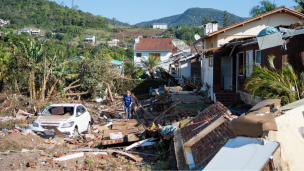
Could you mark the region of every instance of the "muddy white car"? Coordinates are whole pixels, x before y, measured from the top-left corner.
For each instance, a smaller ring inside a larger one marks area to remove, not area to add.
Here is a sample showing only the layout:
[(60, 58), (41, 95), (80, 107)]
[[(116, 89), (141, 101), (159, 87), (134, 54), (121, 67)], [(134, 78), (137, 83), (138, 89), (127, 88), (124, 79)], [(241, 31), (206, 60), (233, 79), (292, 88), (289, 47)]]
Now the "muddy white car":
[(52, 129), (55, 127), (64, 134), (72, 136), (76, 136), (84, 132), (91, 132), (91, 119), (90, 114), (86, 108), (81, 104), (56, 104), (46, 107), (42, 113), (39, 113), (39, 117), (34, 122), (32, 125), (29, 125), (29, 128), (33, 130), (35, 132), (43, 132), (46, 130)]

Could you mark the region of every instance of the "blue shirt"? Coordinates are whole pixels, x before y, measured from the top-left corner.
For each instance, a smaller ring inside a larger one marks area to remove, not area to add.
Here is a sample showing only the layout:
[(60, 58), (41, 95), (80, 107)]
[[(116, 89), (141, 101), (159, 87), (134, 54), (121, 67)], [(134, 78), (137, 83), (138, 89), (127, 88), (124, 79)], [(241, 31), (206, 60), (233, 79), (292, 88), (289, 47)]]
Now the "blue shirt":
[(124, 96), (123, 100), (125, 103), (125, 107), (127, 108), (131, 108), (130, 105), (132, 101), (133, 103), (133, 100), (131, 96), (128, 97), (127, 95), (125, 96)]

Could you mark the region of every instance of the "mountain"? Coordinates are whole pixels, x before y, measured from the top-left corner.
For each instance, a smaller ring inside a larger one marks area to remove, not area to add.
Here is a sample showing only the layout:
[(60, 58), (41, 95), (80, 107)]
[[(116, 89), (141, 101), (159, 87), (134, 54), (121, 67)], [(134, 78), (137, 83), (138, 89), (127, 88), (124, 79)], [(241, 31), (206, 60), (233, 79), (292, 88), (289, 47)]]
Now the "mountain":
[[(201, 25), (201, 22), (205, 16), (206, 17), (211, 18), (216, 21), (219, 21), (219, 25), (223, 26), (223, 19), (224, 11), (222, 11), (210, 8), (191, 8), (187, 10), (182, 14), (175, 15), (158, 19), (150, 21), (142, 22), (134, 25), (141, 26), (153, 25), (153, 23), (167, 23), (169, 28), (170, 27), (175, 27), (176, 24), (180, 25), (184, 25), (185, 24), (189, 26), (192, 25), (196, 26)], [(237, 22), (239, 22), (244, 20), (248, 18), (246, 18), (237, 16), (233, 14), (229, 13), (228, 12), (230, 19), (232, 23), (235, 18)]]
[(9, 20), (11, 24), (6, 27), (11, 28), (18, 29), (30, 26), (34, 26), (38, 28), (44, 28), (53, 29), (54, 27), (65, 26), (71, 27), (70, 26), (86, 28), (106, 29), (108, 26), (109, 20), (100, 16), (97, 16), (90, 13), (84, 12), (80, 10), (71, 9), (63, 5), (65, 4), (60, 5), (55, 2), (47, 0), (0, 0), (0, 19)]

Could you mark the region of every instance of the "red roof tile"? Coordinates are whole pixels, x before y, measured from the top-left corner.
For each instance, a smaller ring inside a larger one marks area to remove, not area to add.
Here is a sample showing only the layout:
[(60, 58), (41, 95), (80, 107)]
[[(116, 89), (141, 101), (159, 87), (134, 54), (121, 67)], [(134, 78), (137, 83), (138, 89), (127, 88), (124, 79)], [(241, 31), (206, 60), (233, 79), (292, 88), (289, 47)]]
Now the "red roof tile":
[(172, 49), (172, 39), (170, 38), (140, 38), (138, 43), (135, 44), (135, 50), (152, 50), (167, 51), (171, 51)]
[[(233, 132), (228, 129), (228, 120), (223, 123), (216, 128), (191, 147), (191, 149), (196, 167), (200, 167), (205, 166), (209, 163), (216, 154), (225, 144), (230, 138), (234, 137)], [(215, 121), (222, 116), (226, 116), (231, 118), (231, 113), (227, 107), (223, 106), (219, 101), (205, 110), (193, 119), (193, 123), (201, 122), (210, 118), (210, 122), (199, 128), (198, 127), (202, 124), (190, 124), (185, 126), (180, 129), (182, 138), (182, 142), (184, 143), (191, 139), (191, 138), (195, 136)]]

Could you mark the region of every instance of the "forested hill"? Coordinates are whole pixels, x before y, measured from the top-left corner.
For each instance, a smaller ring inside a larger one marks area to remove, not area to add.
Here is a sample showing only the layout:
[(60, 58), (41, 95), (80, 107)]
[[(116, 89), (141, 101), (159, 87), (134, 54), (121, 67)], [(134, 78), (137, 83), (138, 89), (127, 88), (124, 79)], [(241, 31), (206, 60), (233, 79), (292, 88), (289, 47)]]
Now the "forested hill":
[(50, 1), (46, 0), (0, 0), (0, 18), (6, 20), (10, 20), (11, 24), (6, 27), (10, 28), (19, 29), (31, 25), (33, 25), (38, 28), (46, 28), (51, 29), (55, 27), (62, 26), (80, 26), (84, 28), (108, 28), (109, 20), (100, 16), (96, 16), (89, 13), (84, 12), (80, 10), (71, 9), (66, 6), (61, 6), (55, 2)]
[[(172, 16), (154, 20), (145, 22), (142, 22), (135, 25), (140, 26), (153, 25), (153, 23), (167, 23), (169, 28), (170, 27), (175, 27), (177, 23), (178, 25), (182, 25), (187, 24), (185, 25), (191, 26), (189, 25), (197, 26), (201, 25), (201, 21), (206, 17), (221, 22), (218, 24), (223, 25), (223, 19), (224, 11), (208, 8), (191, 8), (187, 10), (182, 14), (174, 15)], [(231, 21), (232, 22), (233, 22), (235, 18), (237, 22), (243, 21), (244, 20), (248, 18), (246, 18), (240, 17), (230, 13), (228, 13)]]

